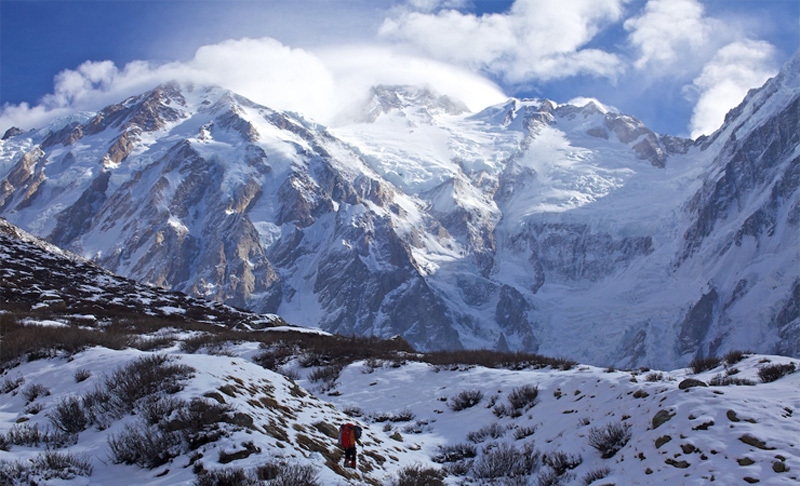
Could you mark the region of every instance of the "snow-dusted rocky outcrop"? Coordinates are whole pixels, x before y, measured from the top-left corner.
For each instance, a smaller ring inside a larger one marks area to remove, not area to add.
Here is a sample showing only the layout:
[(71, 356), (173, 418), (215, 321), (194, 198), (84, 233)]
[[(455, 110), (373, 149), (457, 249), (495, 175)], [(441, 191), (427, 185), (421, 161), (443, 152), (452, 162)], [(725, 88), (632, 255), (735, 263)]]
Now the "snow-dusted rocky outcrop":
[(295, 114), (273, 111), (219, 88), (166, 85), (93, 114), (79, 114), (32, 133), (9, 132), (0, 145), (0, 214), (28, 230), (125, 276), (261, 312), (276, 312), (291, 322), (347, 334), (390, 336), (400, 334), (419, 348), (497, 347), (559, 355), (597, 364), (672, 366), (702, 355), (737, 349), (797, 354), (800, 248), (798, 177), (798, 55), (777, 77), (749, 95), (714, 136), (696, 142), (654, 133), (634, 118), (594, 102), (566, 106), (546, 100), (512, 100), (471, 115), (458, 102), (419, 87), (377, 86), (362, 108), (332, 127), (322, 127)]

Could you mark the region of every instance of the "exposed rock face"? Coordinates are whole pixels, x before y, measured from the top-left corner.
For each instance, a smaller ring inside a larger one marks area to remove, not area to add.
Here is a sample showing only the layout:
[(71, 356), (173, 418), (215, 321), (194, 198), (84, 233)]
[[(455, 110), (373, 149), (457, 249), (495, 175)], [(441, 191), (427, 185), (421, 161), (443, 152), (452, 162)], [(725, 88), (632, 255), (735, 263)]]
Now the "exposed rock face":
[(648, 236), (616, 239), (611, 234), (594, 232), (586, 225), (579, 225), (558, 223), (544, 224), (540, 223), (530, 226), (529, 236), (535, 243), (536, 253), (531, 256), (539, 261), (545, 274), (558, 281), (599, 281), (637, 258), (650, 254), (653, 250), (652, 238)]
[(778, 334), (780, 338), (776, 351), (782, 354), (795, 356), (800, 354), (800, 278), (795, 283), (788, 298), (775, 316), (774, 321), (778, 329)]
[[(17, 206), (22, 208), (26, 207), (30, 204), (30, 200), (36, 193), (40, 185), (44, 182), (43, 167), (43, 161), (46, 156), (45, 152), (37, 146), (28, 152), (23, 154), (18, 161), (7, 174), (0, 184), (0, 211), (12, 206), (16, 202)], [(19, 188), (24, 188), (21, 192)]]
[[(795, 149), (800, 141), (800, 97), (796, 97), (780, 112), (742, 138), (735, 136), (736, 130), (732, 130), (734, 134), (723, 146), (718, 159), (720, 165), (724, 164), (719, 177), (709, 180), (691, 202), (689, 209), (694, 215), (694, 222), (684, 235), (684, 258), (692, 255), (719, 223), (734, 213), (748, 209), (747, 197), (762, 188), (772, 193), (772, 199), (785, 199), (796, 193), (798, 176), (798, 158)], [(752, 226), (755, 222), (751, 221), (744, 224)], [(777, 177), (778, 183), (770, 189)], [(769, 208), (760, 208), (764, 211), (769, 212)], [(743, 227), (742, 232), (751, 231)]]
[(2, 138), (2, 140), (6, 140), (15, 136), (24, 134), (23, 130), (15, 126), (8, 129), (7, 129)]
[(714, 320), (714, 312), (719, 300), (719, 296), (715, 289), (711, 289), (708, 293), (704, 294), (699, 301), (690, 308), (681, 326), (679, 336), (679, 347), (678, 351), (682, 354), (698, 350), (702, 345)]

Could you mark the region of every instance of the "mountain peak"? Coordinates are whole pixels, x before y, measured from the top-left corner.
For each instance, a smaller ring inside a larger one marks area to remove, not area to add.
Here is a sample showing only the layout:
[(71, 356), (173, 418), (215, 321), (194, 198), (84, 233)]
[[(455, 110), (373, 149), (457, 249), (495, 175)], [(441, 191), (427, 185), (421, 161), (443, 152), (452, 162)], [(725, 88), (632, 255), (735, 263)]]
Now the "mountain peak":
[(465, 104), (446, 95), (442, 95), (427, 87), (404, 85), (378, 85), (371, 88), (368, 100), (365, 104), (359, 122), (373, 122), (383, 115), (394, 113), (401, 113), (405, 116), (421, 116), (427, 119), (439, 115), (459, 115), (469, 111)]

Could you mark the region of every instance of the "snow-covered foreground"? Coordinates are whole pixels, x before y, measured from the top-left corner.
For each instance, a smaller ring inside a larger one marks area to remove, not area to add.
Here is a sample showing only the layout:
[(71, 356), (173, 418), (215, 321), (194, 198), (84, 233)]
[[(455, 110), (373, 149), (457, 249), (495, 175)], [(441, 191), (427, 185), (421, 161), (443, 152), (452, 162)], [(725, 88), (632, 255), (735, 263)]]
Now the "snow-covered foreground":
[[(148, 399), (141, 398), (121, 417), (92, 418), (76, 438), (53, 451), (78, 457), (89, 464), (70, 479), (34, 477), (38, 484), (147, 485), (193, 484), (199, 472), (237, 468), (254, 477), (265, 464), (314, 468), (322, 485), (393, 484), (400, 470), (414, 465), (447, 470), (445, 484), (745, 484), (796, 484), (800, 479), (800, 373), (791, 373), (767, 384), (758, 379), (759, 369), (776, 365), (798, 365), (797, 361), (778, 356), (746, 355), (742, 360), (694, 375), (687, 369), (672, 371), (617, 371), (579, 365), (565, 371), (550, 368), (515, 370), (467, 366), (435, 366), (418, 362), (360, 361), (345, 367), (332, 387), (308, 379), (316, 369), (298, 367), (296, 359), (283, 367), (297, 382), (252, 363), (257, 350), (253, 343), (227, 347), (225, 354), (186, 354), (176, 345), (158, 352), (171, 364), (186, 365), (193, 370), (180, 391), (158, 391), (162, 403), (199, 399), (212, 408), (225, 408), (224, 421), (206, 424), (192, 444), (171, 442), (171, 459), (151, 469), (116, 463), (110, 446), (134, 429), (147, 430)], [(77, 354), (30, 361), (6, 370), (0, 377), (0, 420), (2, 472), (17, 471), (45, 453), (46, 445), (17, 445), (7, 438), (33, 428), (54, 433), (54, 418), (71, 397), (85, 397), (109, 385), (116, 371), (155, 354), (131, 349), (118, 351), (93, 347)], [(364, 427), (358, 473), (342, 468), (335, 437), (338, 425), (350, 420)], [(589, 443), (611, 429), (623, 436), (602, 453)], [(683, 387), (688, 377), (707, 383), (722, 380), (753, 383), (745, 385)], [(176, 405), (151, 421), (174, 424), (181, 412)], [(517, 478), (504, 476), (518, 470)]]

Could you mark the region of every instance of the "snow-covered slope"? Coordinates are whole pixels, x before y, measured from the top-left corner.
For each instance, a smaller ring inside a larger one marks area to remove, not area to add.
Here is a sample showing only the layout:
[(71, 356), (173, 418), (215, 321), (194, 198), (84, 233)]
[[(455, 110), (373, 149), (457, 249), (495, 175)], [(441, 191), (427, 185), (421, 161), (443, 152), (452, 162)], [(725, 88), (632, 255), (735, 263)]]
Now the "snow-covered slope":
[[(800, 452), (797, 447), (800, 374), (795, 372), (770, 383), (760, 383), (758, 371), (767, 366), (797, 367), (797, 361), (778, 356), (748, 355), (743, 360), (687, 378), (687, 370), (626, 372), (579, 366), (565, 371), (548, 368), (513, 370), (468, 366), (435, 366), (418, 362), (399, 364), (377, 360), (357, 362), (343, 369), (332, 389), (301, 378), (296, 382), (251, 363), (255, 345), (225, 347), (224, 355), (184, 353), (176, 346), (154, 353), (93, 348), (71, 355), (37, 360), (4, 371), (0, 393), (0, 480), (33, 480), (40, 484), (147, 485), (191, 484), (205, 474), (238, 474), (253, 478), (275, 470), (315, 477), (317, 482), (303, 482), (300, 475), (278, 484), (335, 485), (392, 485), (407, 468), (442, 470), (445, 484), (658, 484), (796, 484), (800, 478)], [(132, 403), (134, 412), (117, 415), (108, 406), (101, 415), (87, 403), (118, 374), (159, 358), (169, 366), (189, 367), (188, 376), (170, 391), (159, 390)], [(342, 453), (336, 446), (336, 428), (345, 422), (355, 422), (364, 428), (357, 472), (340, 466)], [(57, 425), (70, 424), (67, 404), (77, 399), (86, 411), (88, 421), (69, 435), (59, 437)], [(144, 443), (150, 453), (128, 458), (127, 451)], [(751, 385), (705, 386), (723, 378)], [(169, 410), (148, 426), (147, 419), (155, 410)], [(200, 413), (203, 421), (186, 426), (190, 413)], [(23, 441), (34, 434), (41, 434), (40, 444)], [(696, 380), (696, 387), (686, 389), (688, 379)], [(45, 458), (58, 469), (49, 470)]]
[(261, 312), (276, 312), (290, 322), (345, 334), (404, 337), (418, 349), (475, 347), (533, 351), (603, 365), (675, 367), (695, 357), (738, 349), (799, 355), (800, 239), (798, 180), (798, 53), (775, 79), (750, 95), (713, 137), (695, 142), (655, 134), (637, 120), (593, 101), (564, 106), (547, 100), (514, 100), (471, 114), (460, 103), (419, 87), (377, 86), (362, 109), (330, 128), (260, 106), (220, 88), (166, 85), (93, 114), (78, 114), (31, 133), (10, 132), (0, 144), (0, 213), (11, 222), (127, 277)]

